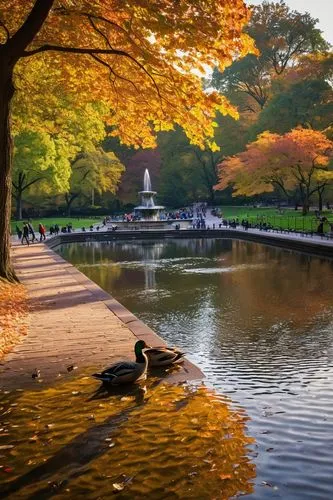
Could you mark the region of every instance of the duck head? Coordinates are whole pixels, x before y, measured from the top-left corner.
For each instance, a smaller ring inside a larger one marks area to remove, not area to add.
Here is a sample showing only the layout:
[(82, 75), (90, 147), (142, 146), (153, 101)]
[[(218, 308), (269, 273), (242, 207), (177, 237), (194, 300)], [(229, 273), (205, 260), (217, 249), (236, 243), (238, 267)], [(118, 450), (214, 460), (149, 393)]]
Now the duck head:
[(149, 347), (145, 342), (144, 340), (140, 340), (136, 342), (134, 349), (136, 357), (136, 362), (138, 363), (142, 363), (146, 362), (147, 357), (143, 354), (142, 350)]

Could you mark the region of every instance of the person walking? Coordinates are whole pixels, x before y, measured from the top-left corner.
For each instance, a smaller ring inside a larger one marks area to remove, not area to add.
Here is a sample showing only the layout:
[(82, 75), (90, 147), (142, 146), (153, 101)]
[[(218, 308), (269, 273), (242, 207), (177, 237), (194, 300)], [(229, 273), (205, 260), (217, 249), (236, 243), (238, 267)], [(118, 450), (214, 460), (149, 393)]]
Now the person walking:
[(22, 238), (22, 230), (18, 227), (20, 226), (16, 225), (16, 231), (18, 239), (19, 240), (23, 239)]
[(59, 225), (56, 223), (54, 226), (54, 230), (56, 237), (58, 235), (59, 231)]
[(30, 222), (27, 223), (29, 234), (31, 234), (32, 238), (32, 242), (33, 242), (38, 239), (36, 238), (34, 230)]
[(42, 241), (46, 239), (45, 233), (46, 231), (45, 226), (43, 224), (39, 224), (39, 229), (38, 229), (40, 236), (40, 241)]
[(27, 223), (24, 223), (23, 227), (21, 243), (24, 244), (24, 241), (26, 241), (26, 242), (29, 247), (29, 228)]

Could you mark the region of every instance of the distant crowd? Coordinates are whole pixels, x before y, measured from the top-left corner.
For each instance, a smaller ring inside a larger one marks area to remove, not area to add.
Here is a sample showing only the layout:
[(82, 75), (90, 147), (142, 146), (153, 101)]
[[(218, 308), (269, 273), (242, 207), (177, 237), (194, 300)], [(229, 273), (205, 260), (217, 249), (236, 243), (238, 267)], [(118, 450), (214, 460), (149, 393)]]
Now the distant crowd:
[[(22, 227), (16, 224), (16, 233), (18, 238), (23, 245), (46, 240), (47, 229), (45, 225), (41, 223), (38, 224), (38, 229), (36, 232), (31, 222), (24, 222)], [(70, 223), (60, 228), (57, 223), (50, 226), (49, 231), (50, 236), (59, 234), (60, 231), (64, 233), (73, 231), (72, 224)], [(39, 235), (39, 241), (36, 235), (37, 232)]]
[[(226, 227), (232, 228), (236, 228), (240, 227), (246, 230), (253, 228), (263, 231), (268, 231), (274, 229), (273, 225), (263, 219), (258, 218), (250, 222), (247, 217), (241, 220), (237, 217), (230, 219), (225, 218), (221, 210), (216, 208), (211, 209), (210, 213), (218, 219), (211, 227), (207, 224), (207, 203), (197, 203), (189, 208), (182, 208), (176, 211), (169, 211), (162, 215), (164, 220), (174, 221), (189, 220), (193, 229), (214, 229)], [(48, 229), (41, 223), (38, 224), (38, 230), (35, 231), (30, 220), (29, 222), (24, 222), (23, 227), (16, 225), (16, 235), (23, 245), (46, 240), (46, 235), (52, 236), (56, 236), (60, 233), (70, 233), (75, 231), (71, 222), (61, 226), (57, 223), (52, 224)], [(120, 221), (133, 222), (138, 219), (132, 214), (126, 213), (112, 218), (109, 216), (103, 218), (101, 226), (91, 225), (87, 228), (82, 226), (81, 232), (92, 231), (105, 230), (109, 223), (113, 223), (110, 229), (114, 231), (119, 227), (113, 222)], [(317, 225), (316, 229), (310, 233), (324, 235), (324, 223), (330, 224), (331, 235), (333, 235), (333, 223), (330, 223), (325, 216), (321, 216), (320, 212), (316, 213)], [(176, 224), (175, 228), (180, 230), (180, 224)]]

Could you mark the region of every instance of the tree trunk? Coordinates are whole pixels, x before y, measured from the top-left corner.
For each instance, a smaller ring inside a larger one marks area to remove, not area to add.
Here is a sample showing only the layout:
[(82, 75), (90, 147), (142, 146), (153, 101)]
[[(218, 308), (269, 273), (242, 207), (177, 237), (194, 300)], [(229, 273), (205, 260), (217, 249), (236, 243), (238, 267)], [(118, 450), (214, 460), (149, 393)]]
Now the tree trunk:
[(309, 211), (310, 203), (309, 195), (305, 194), (302, 201), (302, 215), (307, 215)]
[(67, 209), (67, 216), (70, 217), (71, 215), (71, 206), (73, 202), (77, 197), (79, 195), (73, 194), (75, 195), (72, 195), (68, 193), (65, 194), (65, 198)]
[(16, 202), (16, 207), (15, 218), (18, 220), (22, 220), (22, 191), (16, 191), (16, 196), (15, 194)]
[(211, 206), (214, 206), (215, 202), (215, 192), (213, 188), (213, 186), (209, 186), (209, 201)]
[(302, 215), (307, 215), (309, 211), (309, 205), (308, 200), (304, 200), (302, 208)]
[(323, 208), (323, 194), (321, 190), (318, 190), (318, 207), (320, 212), (322, 212)]
[(11, 264), (10, 255), (10, 230), (11, 208), (11, 201), (12, 181), (11, 177), (12, 155), (12, 141), (10, 133), (10, 104), (14, 93), (13, 78), (13, 69), (9, 61), (4, 58), (1, 60), (0, 54), (0, 278), (13, 282), (18, 281)]

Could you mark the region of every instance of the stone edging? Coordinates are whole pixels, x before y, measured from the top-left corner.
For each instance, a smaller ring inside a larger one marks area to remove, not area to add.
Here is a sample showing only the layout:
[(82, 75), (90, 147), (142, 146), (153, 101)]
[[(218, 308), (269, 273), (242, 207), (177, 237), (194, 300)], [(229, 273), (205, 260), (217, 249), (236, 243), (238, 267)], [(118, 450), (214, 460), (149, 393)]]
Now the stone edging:
[(45, 242), (49, 248), (55, 248), (61, 244), (65, 243), (95, 241), (105, 241), (147, 239), (171, 239), (175, 238), (179, 239), (188, 238), (224, 238), (251, 241), (271, 246), (273, 246), (321, 257), (333, 259), (333, 241), (315, 241), (305, 236), (301, 237), (260, 231), (256, 232), (230, 229), (216, 229), (194, 230), (188, 229), (179, 231), (173, 230), (168, 230), (132, 231), (82, 232), (67, 234), (61, 234), (55, 237), (49, 239)]

